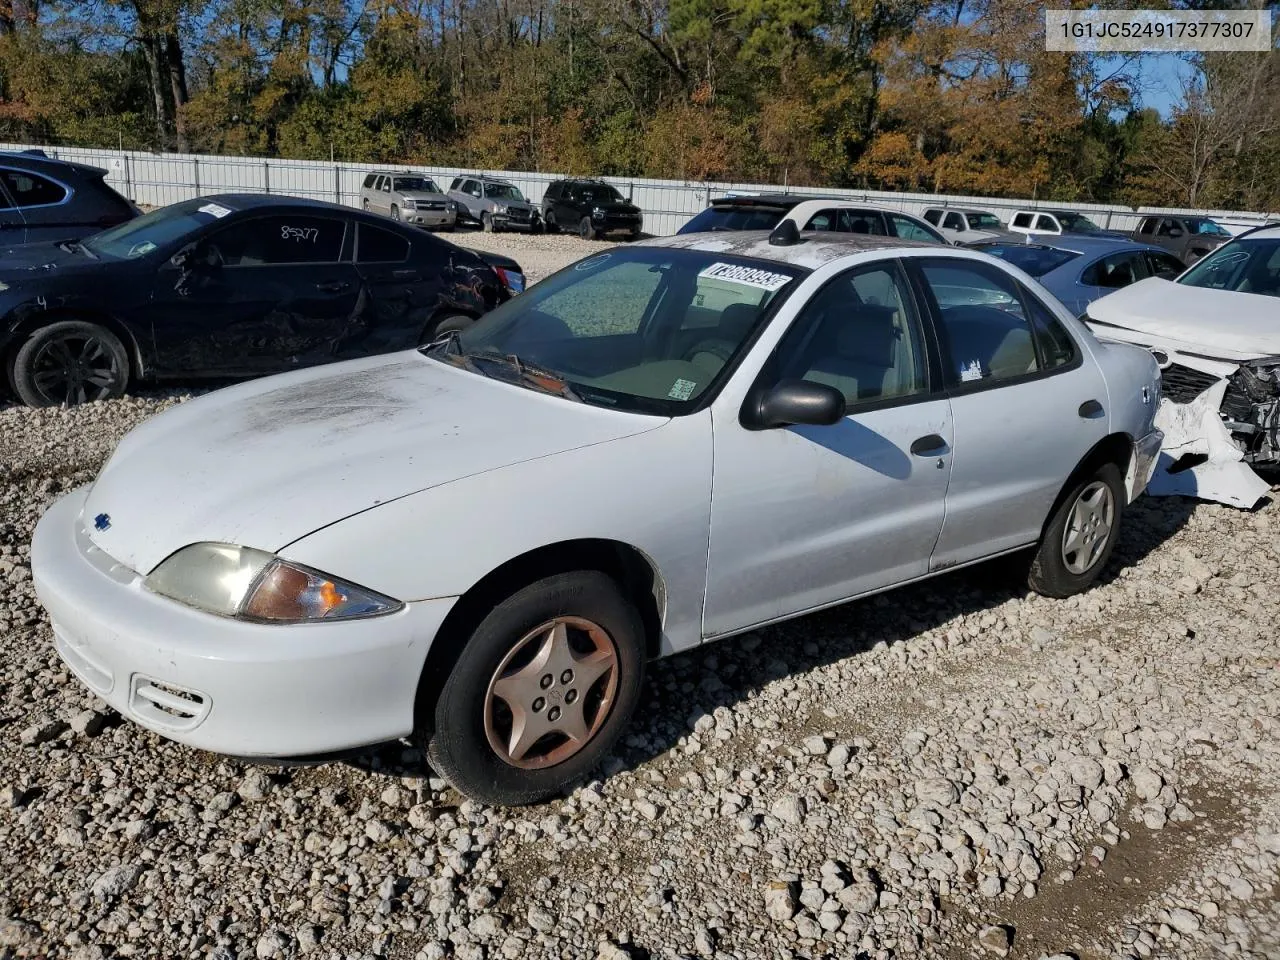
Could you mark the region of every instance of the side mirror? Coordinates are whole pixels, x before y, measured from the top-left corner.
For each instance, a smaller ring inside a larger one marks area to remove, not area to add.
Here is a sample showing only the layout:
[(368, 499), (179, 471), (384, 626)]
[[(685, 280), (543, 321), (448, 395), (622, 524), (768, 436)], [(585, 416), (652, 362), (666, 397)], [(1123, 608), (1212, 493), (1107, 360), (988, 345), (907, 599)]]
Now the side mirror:
[(1184, 231), (1180, 228), (1174, 227), (1169, 231), (1167, 235), (1173, 238), (1179, 238), (1184, 236)]
[(846, 403), (844, 395), (833, 386), (800, 379), (782, 380), (772, 387), (748, 396), (740, 420), (747, 429), (766, 429), (790, 425), (832, 425), (838, 423), (845, 415)]

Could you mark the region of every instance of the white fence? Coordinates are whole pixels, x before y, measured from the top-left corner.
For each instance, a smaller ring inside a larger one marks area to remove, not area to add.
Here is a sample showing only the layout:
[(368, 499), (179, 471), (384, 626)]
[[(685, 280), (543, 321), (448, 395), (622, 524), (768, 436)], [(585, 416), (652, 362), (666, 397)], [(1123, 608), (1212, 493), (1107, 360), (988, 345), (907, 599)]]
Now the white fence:
[[(106, 167), (111, 185), (140, 204), (163, 205), (209, 194), (239, 192), (284, 194), (325, 200), (353, 206), (358, 205), (360, 186), (369, 171), (395, 169), (431, 175), (446, 191), (455, 176), (468, 173), (492, 173), (514, 182), (532, 202), (539, 202), (547, 185), (562, 175), (542, 172), (479, 171), (448, 167), (418, 167), (183, 154), (167, 154), (87, 148), (37, 147), (21, 144), (0, 144), (0, 150), (43, 149), (49, 156)], [(931, 194), (791, 187), (762, 184), (678, 181), (637, 178), (607, 178), (644, 211), (646, 233), (670, 235), (707, 205), (709, 199), (730, 192), (787, 192), (866, 201), (918, 215), (929, 206), (970, 206), (992, 211), (1005, 220), (1017, 209), (1071, 208), (1089, 216), (1105, 228), (1133, 230), (1144, 213), (1171, 213), (1209, 215), (1236, 232), (1269, 219), (1267, 213), (1173, 208), (1132, 208), (1115, 205), (1048, 203), (1028, 200)]]

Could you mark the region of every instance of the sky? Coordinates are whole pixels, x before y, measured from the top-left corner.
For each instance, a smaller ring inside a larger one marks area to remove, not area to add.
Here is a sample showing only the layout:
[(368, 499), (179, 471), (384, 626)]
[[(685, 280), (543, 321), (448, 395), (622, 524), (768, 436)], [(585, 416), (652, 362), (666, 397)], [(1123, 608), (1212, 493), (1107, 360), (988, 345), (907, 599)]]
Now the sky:
[(1194, 70), (1186, 61), (1176, 54), (1151, 54), (1142, 67), (1143, 87), (1141, 97), (1143, 106), (1156, 109), (1162, 116), (1167, 118), (1173, 108), (1181, 102), (1182, 81), (1193, 74)]

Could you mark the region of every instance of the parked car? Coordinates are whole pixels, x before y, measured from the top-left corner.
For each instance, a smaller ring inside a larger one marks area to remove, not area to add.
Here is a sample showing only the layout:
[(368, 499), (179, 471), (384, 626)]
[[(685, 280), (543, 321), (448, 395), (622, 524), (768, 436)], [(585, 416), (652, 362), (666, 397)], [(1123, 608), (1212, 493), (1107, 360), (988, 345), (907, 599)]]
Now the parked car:
[(972, 209), (934, 207), (926, 209), (922, 215), (923, 219), (939, 230), (948, 241), (957, 244), (968, 244), (986, 240), (1004, 239), (1015, 236), (996, 215), (988, 211)]
[(543, 229), (541, 214), (537, 207), (526, 199), (516, 186), (505, 180), (482, 176), (455, 177), (448, 194), (458, 205), (458, 217), (482, 226), (485, 231), (494, 232), (514, 228), (536, 233)]
[(12, 389), (23, 402), (35, 407), (116, 397), (135, 380), (247, 377), (416, 346), (445, 331), (461, 329), (523, 287), (523, 277), (508, 257), (494, 263), (417, 229), (329, 203), (267, 195), (221, 195), (190, 200), (157, 210), (78, 242), (30, 244), (0, 256), (0, 354)]
[(40, 241), (77, 240), (140, 215), (139, 209), (105, 182), (106, 169), (49, 158), (41, 150), (19, 152), (0, 152), (0, 245), (7, 247)]
[(566, 179), (553, 182), (547, 188), (542, 200), (542, 218), (548, 231), (566, 230), (575, 231), (584, 239), (594, 239), (613, 233), (621, 233), (631, 240), (639, 238), (643, 220), (640, 208), (624, 198), (613, 186), (597, 179)]
[(919, 218), (901, 212), (843, 199), (773, 194), (719, 198), (680, 229), (679, 235), (724, 230), (772, 230), (785, 220), (791, 220), (799, 229), (887, 236), (944, 244), (948, 242), (939, 231)]
[(1068, 234), (1061, 237), (1042, 237), (1033, 242), (990, 241), (973, 244), (973, 248), (1008, 261), (1034, 277), (1075, 315), (1083, 314), (1091, 301), (1150, 276), (1175, 277), (1184, 269), (1181, 261), (1158, 247), (1108, 238)]
[(596, 767), (640, 701), (646, 660), (1026, 547), (1032, 587), (1056, 598), (1086, 590), (1109, 560), (1125, 507), (1142, 490), (1161, 437), (1152, 425), (1158, 370), (1148, 350), (1101, 343), (1014, 266), (962, 248), (846, 234), (803, 238), (787, 224), (773, 235), (721, 233), (646, 240), (582, 259), (432, 347), (284, 375), (214, 392), (161, 412), (125, 437), (95, 481), (53, 504), (35, 529), (31, 563), (36, 593), (51, 617), (58, 652), (78, 678), (130, 720), (196, 748), (259, 758), (316, 755), (412, 735), (423, 737), (433, 769), (477, 801), (512, 805), (550, 796)]
[(1135, 240), (1160, 246), (1175, 256), (1184, 264), (1190, 265), (1231, 239), (1231, 233), (1207, 217), (1162, 215), (1143, 217), (1131, 235)]
[(384, 214), (394, 220), (400, 220), (417, 225), (452, 231), (456, 223), (458, 204), (444, 194), (430, 177), (405, 172), (401, 173), (369, 173), (362, 184), (360, 198), (363, 211)]
[(1022, 210), (1014, 213), (1007, 228), (1014, 233), (1032, 236), (1058, 236), (1066, 234), (1078, 234), (1127, 239), (1122, 233), (1101, 228), (1087, 217), (1078, 213), (1067, 211), (1042, 211)]
[(1176, 408), (1168, 413), (1170, 423), (1179, 422), (1184, 429), (1177, 441), (1208, 461), (1187, 471), (1195, 485), (1184, 492), (1250, 507), (1269, 490), (1269, 484), (1247, 471), (1247, 465), (1280, 468), (1280, 227), (1264, 227), (1239, 236), (1197, 262), (1173, 281), (1153, 276), (1091, 303), (1087, 318), (1098, 337), (1143, 345), (1153, 352), (1161, 366), (1163, 397)]

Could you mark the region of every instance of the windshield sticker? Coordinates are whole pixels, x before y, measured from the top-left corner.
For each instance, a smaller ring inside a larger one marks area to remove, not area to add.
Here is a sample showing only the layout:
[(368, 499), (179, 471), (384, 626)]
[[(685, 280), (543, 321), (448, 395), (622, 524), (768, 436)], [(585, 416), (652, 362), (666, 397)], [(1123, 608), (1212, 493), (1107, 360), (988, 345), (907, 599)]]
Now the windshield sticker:
[(211, 202), (199, 207), (197, 211), (209, 214), (217, 218), (222, 218), (232, 212), (229, 208)]
[(283, 225), (281, 227), (281, 238), (284, 240), (293, 240), (299, 242), (310, 242), (314, 243), (317, 242), (319, 230), (313, 227), (308, 228)]
[(146, 255), (156, 248), (156, 244), (151, 241), (142, 241), (132, 246), (127, 254), (127, 258), (131, 259)]
[(776, 273), (765, 270), (727, 263), (715, 263), (700, 272), (699, 278), (717, 279), (770, 291), (775, 291), (786, 285), (792, 278), (788, 275)]
[(583, 271), (590, 270), (604, 263), (611, 258), (611, 254), (606, 253), (587, 258), (574, 266), (575, 271)]
[(668, 398), (681, 401), (688, 400), (696, 386), (696, 382), (681, 378), (676, 380), (668, 392)]

